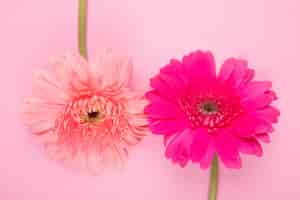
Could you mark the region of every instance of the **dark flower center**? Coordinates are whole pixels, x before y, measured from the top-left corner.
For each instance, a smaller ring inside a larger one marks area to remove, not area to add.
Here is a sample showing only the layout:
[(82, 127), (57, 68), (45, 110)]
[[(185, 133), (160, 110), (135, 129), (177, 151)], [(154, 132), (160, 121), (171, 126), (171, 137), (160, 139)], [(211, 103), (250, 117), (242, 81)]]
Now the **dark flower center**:
[(100, 114), (99, 111), (91, 111), (93, 112), (88, 112), (87, 114), (89, 119), (92, 120), (98, 118), (99, 114)]
[(219, 109), (217, 104), (215, 102), (209, 101), (208, 101), (201, 103), (199, 106), (199, 110), (202, 114), (206, 115), (210, 115), (215, 114), (217, 113)]
[(83, 123), (97, 123), (103, 119), (104, 117), (104, 113), (103, 113), (99, 111), (90, 111), (88, 112), (87, 112), (81, 116), (81, 119)]

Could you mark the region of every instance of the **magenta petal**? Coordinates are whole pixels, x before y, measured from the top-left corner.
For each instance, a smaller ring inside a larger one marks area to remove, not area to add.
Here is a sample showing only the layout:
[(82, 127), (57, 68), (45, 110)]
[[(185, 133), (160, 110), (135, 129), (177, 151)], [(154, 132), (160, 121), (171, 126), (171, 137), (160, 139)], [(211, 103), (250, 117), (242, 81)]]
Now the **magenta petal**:
[(166, 104), (172, 104), (172, 102), (171, 102), (167, 99), (160, 95), (159, 94), (157, 91), (153, 90), (148, 92), (145, 95), (146, 98), (152, 103), (157, 103), (161, 104), (159, 103)]
[(269, 123), (264, 120), (260, 119), (255, 116), (251, 115), (244, 115), (246, 116), (242, 116), (234, 121), (233, 123), (232, 121), (231, 128), (232, 134), (233, 134), (239, 137), (246, 137), (248, 138), (253, 136), (257, 133), (268, 132), (272, 132), (273, 129), (270, 123)]
[(210, 165), (212, 160), (215, 153), (215, 148), (214, 144), (213, 137), (207, 133), (204, 129), (199, 129), (195, 131), (195, 137), (194, 141), (192, 145), (192, 149), (191, 158), (193, 162), (200, 162), (200, 167), (204, 169), (208, 168)]
[(276, 123), (278, 122), (278, 118), (280, 114), (279, 110), (272, 106), (269, 106), (261, 110), (258, 110), (254, 113), (256, 117), (257, 117), (266, 121), (270, 123)]
[(250, 99), (248, 99), (242, 102), (242, 107), (243, 105), (244, 109), (251, 112), (252, 111), (263, 108), (264, 107), (269, 105), (274, 99), (273, 97), (267, 94), (261, 94), (261, 95), (254, 97)]
[(254, 130), (254, 131), (256, 134), (259, 133), (269, 133), (274, 131), (274, 129), (271, 123), (268, 122), (264, 120), (258, 119), (260, 120), (259, 122), (261, 123), (258, 123)]
[(166, 157), (172, 159), (174, 163), (178, 163), (181, 167), (183, 167), (187, 164), (189, 159), (190, 159), (191, 148), (191, 144), (194, 138), (194, 132), (188, 129), (186, 129), (181, 133), (179, 133), (172, 139), (171, 140), (167, 146), (165, 154)]
[(187, 83), (187, 81), (186, 76), (185, 78), (186, 73), (184, 69), (183, 64), (179, 61), (175, 59), (172, 59), (167, 65), (161, 68), (160, 73), (163, 74), (167, 74), (171, 75), (178, 80), (183, 84)]
[(150, 120), (152, 121), (149, 125), (150, 130), (155, 134), (157, 134), (168, 135), (173, 134), (179, 131), (182, 131), (186, 126), (187, 128), (187, 122), (183, 119), (176, 119), (174, 120)]
[(219, 75), (219, 79), (227, 82), (234, 87), (241, 87), (241, 85), (245, 85), (248, 82), (253, 78), (253, 70), (248, 69), (247, 64), (248, 66), (247, 61), (239, 59), (232, 58), (228, 58), (223, 64), (220, 71)]
[(170, 100), (171, 100), (178, 97), (176, 90), (174, 90), (172, 86), (168, 85), (165, 81), (161, 79), (159, 75), (151, 79), (150, 82), (151, 87), (155, 89), (159, 94), (160, 95), (169, 99)]
[(256, 134), (256, 138), (262, 141), (263, 142), (268, 143), (272, 142), (271, 141), (270, 137), (268, 133), (263, 133), (259, 134)]
[(144, 110), (146, 114), (147, 114), (149, 118), (160, 119), (175, 119), (182, 118), (184, 117), (182, 112), (174, 105), (168, 104), (163, 104), (154, 103), (147, 105)]
[(243, 79), (240, 84), (239, 87), (240, 88), (242, 88), (246, 86), (254, 77), (254, 71), (255, 70), (251, 69), (248, 68), (245, 73)]
[(271, 82), (267, 81), (253, 81), (249, 83), (242, 89), (241, 88), (240, 94), (242, 101), (256, 97), (261, 95), (267, 92), (271, 88), (272, 84)]
[(219, 157), (225, 165), (226, 166), (229, 168), (237, 168), (237, 169), (241, 168), (241, 161), (240, 156), (238, 150), (238, 145), (236, 139), (229, 133), (228, 133), (224, 130), (219, 130), (216, 136), (216, 147)]
[(250, 154), (255, 155), (261, 157), (263, 153), (262, 147), (261, 146), (259, 142), (254, 138), (238, 138), (238, 141), (239, 151), (246, 154)]
[(178, 97), (180, 97), (186, 95), (186, 85), (183, 80), (175, 75), (171, 74), (163, 73), (160, 74), (160, 79), (166, 83), (169, 87), (176, 91)]
[(251, 136), (255, 135), (255, 131), (256, 125), (259, 120), (254, 117), (249, 116), (247, 115), (248, 116), (243, 116), (237, 119), (233, 122), (232, 122), (231, 126), (232, 132), (233, 134), (239, 137), (253, 137)]
[(193, 52), (188, 55), (183, 57), (183, 63), (192, 85), (195, 84), (201, 83), (205, 79), (211, 79), (216, 77), (215, 67), (215, 63), (213, 55), (209, 52), (195, 51), (197, 52)]

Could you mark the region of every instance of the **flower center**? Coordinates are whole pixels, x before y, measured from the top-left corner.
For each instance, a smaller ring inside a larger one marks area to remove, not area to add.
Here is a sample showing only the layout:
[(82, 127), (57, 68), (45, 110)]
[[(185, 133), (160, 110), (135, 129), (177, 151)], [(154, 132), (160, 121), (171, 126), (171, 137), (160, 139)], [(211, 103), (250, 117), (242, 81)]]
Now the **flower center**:
[(88, 118), (92, 120), (93, 119), (97, 119), (100, 113), (99, 111), (91, 111), (93, 112), (88, 112)]
[(191, 125), (191, 128), (195, 129), (200, 127), (205, 128), (210, 132), (213, 132), (214, 130), (228, 126), (234, 119), (240, 115), (243, 111), (240, 105), (240, 102), (238, 98), (234, 96), (223, 96), (217, 95), (206, 94), (196, 97), (189, 97), (182, 99), (180, 103), (182, 110), (185, 114)]
[(85, 113), (81, 115), (81, 121), (84, 123), (96, 123), (100, 121), (104, 118), (104, 114), (101, 112), (97, 110), (93, 111), (90, 111)]
[(215, 114), (217, 113), (219, 109), (217, 104), (214, 102), (210, 101), (206, 101), (206, 102), (201, 103), (197, 106), (199, 106), (198, 110), (199, 108), (199, 112), (200, 112), (205, 115), (210, 115)]

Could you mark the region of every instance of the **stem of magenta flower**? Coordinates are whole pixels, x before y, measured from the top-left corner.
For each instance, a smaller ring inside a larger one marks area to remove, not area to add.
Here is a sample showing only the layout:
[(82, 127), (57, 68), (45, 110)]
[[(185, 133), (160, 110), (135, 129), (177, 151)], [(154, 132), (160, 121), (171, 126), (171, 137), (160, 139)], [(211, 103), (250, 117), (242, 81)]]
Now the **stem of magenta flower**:
[(215, 155), (213, 160), (212, 163), (211, 169), (210, 182), (210, 186), (209, 191), (208, 200), (216, 200), (217, 196), (218, 182), (218, 159), (216, 155)]
[(78, 45), (79, 51), (82, 56), (87, 59), (88, 54), (87, 53), (87, 13), (88, 5), (87, 1), (89, 0), (79, 0), (79, 6), (78, 25)]

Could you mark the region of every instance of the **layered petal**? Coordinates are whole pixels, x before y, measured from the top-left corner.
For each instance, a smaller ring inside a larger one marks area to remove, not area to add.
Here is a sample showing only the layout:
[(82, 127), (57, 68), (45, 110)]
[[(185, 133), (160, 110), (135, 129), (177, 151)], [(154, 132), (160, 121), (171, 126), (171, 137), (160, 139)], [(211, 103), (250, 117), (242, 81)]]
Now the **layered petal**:
[(69, 54), (53, 61), (50, 69), (40, 71), (35, 73), (32, 97), (26, 99), (24, 103), (24, 108), (22, 115), (25, 124), (30, 129), (33, 134), (38, 135), (47, 150), (51, 158), (76, 165), (83, 165), (97, 171), (106, 167), (112, 167), (123, 163), (126, 159), (130, 147), (140, 142), (145, 135), (148, 121), (144, 113), (144, 107), (148, 103), (143, 94), (136, 93), (129, 87), (129, 83), (132, 72), (132, 65), (130, 60), (123, 57), (115, 57), (110, 53), (106, 52), (90, 63), (79, 55), (75, 54)]
[(128, 85), (132, 75), (132, 70), (133, 66), (131, 61), (129, 58), (122, 56), (118, 56), (114, 55), (111, 51), (107, 49), (104, 49), (97, 54), (98, 55), (95, 59), (91, 61), (90, 67), (91, 75), (101, 78), (101, 82), (102, 81), (104, 86), (108, 86), (112, 85), (117, 84), (127, 87)]
[(238, 87), (242, 88), (250, 81), (251, 81), (254, 75), (254, 71), (248, 68), (248, 66), (247, 61), (241, 59), (229, 58), (223, 64), (220, 71), (218, 76), (219, 80), (224, 81), (228, 84), (232, 85), (234, 88), (238, 88)]
[(150, 120), (149, 123), (149, 127), (152, 131), (154, 134), (169, 135), (184, 130), (187, 126), (188, 128), (188, 122), (183, 118), (179, 119), (169, 120), (161, 119), (163, 120)]
[[(214, 58), (210, 52), (196, 51), (183, 57), (182, 62), (174, 59), (160, 70), (160, 73), (155, 76), (151, 80), (151, 84), (152, 90), (145, 95), (149, 102), (145, 109), (145, 112), (148, 118), (150, 130), (155, 134), (160, 134), (164, 136), (164, 142), (167, 147), (166, 156), (174, 161), (179, 163), (183, 166), (187, 165), (188, 160), (199, 163), (201, 168), (205, 169), (209, 167), (215, 155), (229, 168), (241, 168), (241, 163), (240, 153), (250, 154), (262, 157), (263, 151), (259, 141), (266, 142), (270, 142), (270, 138), (269, 134), (274, 131), (273, 124), (277, 123), (280, 112), (270, 104), (277, 99), (277, 95), (271, 88), (272, 84), (268, 81), (258, 81), (254, 80), (254, 70), (249, 68), (246, 60), (233, 58), (227, 59), (223, 64), (217, 78), (216, 76)], [(193, 138), (189, 148), (181, 144), (186, 140), (190, 142), (192, 137)], [(184, 134), (186, 130), (189, 130), (190, 135)]]
[(195, 134), (194, 131), (187, 129), (186, 129), (180, 133), (177, 133), (176, 136), (173, 137), (167, 145), (166, 151), (165, 153), (166, 157), (172, 159), (173, 163), (177, 163), (182, 167), (186, 166), (186, 165), (190, 159), (191, 149), (191, 145), (194, 139)]
[(209, 52), (195, 51), (183, 57), (183, 64), (190, 83), (190, 85), (200, 85), (205, 81), (210, 81), (210, 80), (215, 78), (216, 74), (215, 63), (213, 55)]
[(259, 142), (254, 137), (252, 138), (237, 138), (238, 142), (238, 145), (239, 151), (246, 154), (250, 154), (255, 155), (261, 157), (263, 153), (262, 147), (261, 146)]
[(237, 168), (237, 169), (241, 168), (241, 161), (239, 153), (239, 147), (237, 142), (233, 135), (232, 135), (228, 132), (225, 130), (219, 130), (215, 137), (216, 147), (217, 152), (219, 157), (225, 165), (226, 167), (231, 168)]
[(191, 158), (193, 162), (198, 162), (200, 163), (200, 167), (204, 169), (207, 169), (210, 165), (216, 152), (214, 139), (212, 135), (208, 134), (206, 130), (202, 129), (199, 129), (195, 131), (195, 138), (193, 143), (192, 144), (192, 149)]

